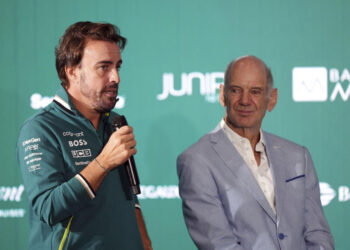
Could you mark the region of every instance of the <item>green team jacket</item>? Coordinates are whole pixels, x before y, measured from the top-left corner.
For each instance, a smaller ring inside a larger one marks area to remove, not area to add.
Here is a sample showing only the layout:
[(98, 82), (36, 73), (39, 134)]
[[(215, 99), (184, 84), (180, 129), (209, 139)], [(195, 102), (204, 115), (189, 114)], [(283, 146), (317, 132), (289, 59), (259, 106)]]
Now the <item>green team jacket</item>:
[(136, 219), (135, 206), (137, 199), (130, 191), (124, 167), (120, 166), (108, 174), (95, 194), (89, 189), (88, 185), (83, 186), (82, 182), (78, 180), (77, 174), (99, 154), (112, 132), (111, 119), (116, 113), (102, 114), (97, 132), (91, 123), (76, 110), (62, 86), (57, 92), (53, 102), (40, 112), (26, 121), (21, 129), (17, 143), (17, 159), (23, 176), (24, 184), (29, 200), (29, 208), (30, 230), (29, 249), (39, 250), (60, 249), (97, 249), (106, 250), (110, 249), (133, 250), (143, 249), (142, 242)]

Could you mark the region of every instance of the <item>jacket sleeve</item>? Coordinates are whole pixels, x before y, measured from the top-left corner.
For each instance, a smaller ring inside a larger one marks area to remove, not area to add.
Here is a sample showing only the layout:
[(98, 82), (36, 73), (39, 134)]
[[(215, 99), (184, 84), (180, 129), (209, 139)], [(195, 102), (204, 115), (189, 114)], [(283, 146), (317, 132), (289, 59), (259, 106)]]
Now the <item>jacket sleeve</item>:
[(334, 249), (334, 242), (328, 224), (326, 220), (320, 200), (320, 194), (319, 183), (312, 160), (309, 151), (304, 147), (306, 172), (305, 174), (306, 178), (305, 186), (306, 184), (305, 217), (305, 227), (304, 236), (307, 247), (307, 249), (312, 250), (327, 250)]
[(79, 180), (73, 177), (69, 178), (66, 176), (65, 165), (62, 153), (57, 141), (57, 139), (49, 129), (36, 120), (31, 120), (24, 124), (21, 130), (18, 138), (16, 151), (17, 155), (17, 160), (20, 167), (23, 178), (24, 184), (28, 197), (30, 205), (35, 215), (42, 221), (50, 225), (54, 225), (72, 215), (80, 209), (88, 204), (91, 200), (87, 192), (79, 181)]
[(200, 155), (190, 154), (185, 152), (177, 158), (177, 168), (179, 179), (179, 190), (183, 206), (183, 212), (186, 224), (191, 237), (199, 249), (203, 250), (207, 249), (216, 250), (222, 249), (229, 250), (236, 250), (243, 249), (240, 245), (239, 241), (229, 225), (218, 193), (215, 181), (208, 166)]

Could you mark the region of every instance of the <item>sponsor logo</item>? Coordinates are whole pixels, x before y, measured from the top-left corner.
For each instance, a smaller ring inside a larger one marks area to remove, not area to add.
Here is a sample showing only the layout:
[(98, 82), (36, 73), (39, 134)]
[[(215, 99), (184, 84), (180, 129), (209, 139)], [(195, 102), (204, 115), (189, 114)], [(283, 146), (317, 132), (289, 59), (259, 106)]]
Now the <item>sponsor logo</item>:
[(31, 159), (26, 162), (27, 165), (33, 163), (34, 162), (41, 161), (42, 158), (40, 156), (39, 158), (35, 158)]
[[(24, 189), (24, 185), (21, 185), (17, 186), (0, 186), (0, 204), (3, 202), (19, 203), (21, 202)], [(26, 212), (24, 208), (10, 208), (6, 209), (0, 209), (0, 218), (23, 218)]]
[(174, 73), (164, 73), (162, 77), (163, 83), (163, 88), (162, 93), (157, 95), (157, 99), (161, 101), (167, 99), (169, 96), (178, 97), (187, 95), (190, 96), (193, 94), (193, 85), (198, 82), (200, 95), (205, 96), (205, 100), (208, 102), (218, 102), (218, 92), (220, 84), (223, 84), (224, 74), (223, 72), (202, 73), (200, 72), (193, 72), (189, 73), (181, 73), (181, 89), (175, 89)]
[[(140, 199), (178, 199), (180, 198), (179, 194), (179, 190), (177, 185), (140, 185), (141, 193), (138, 197)], [(320, 199), (323, 206), (327, 206), (336, 198), (337, 194), (336, 190), (331, 187), (328, 183), (324, 182), (319, 182), (320, 192)], [(350, 188), (346, 186), (339, 186), (338, 191), (338, 202), (345, 202), (350, 201)]]
[(320, 197), (322, 205), (322, 206), (326, 206), (335, 198), (336, 194), (335, 190), (331, 188), (331, 187), (328, 183), (322, 182), (319, 183), (320, 191)]
[[(324, 102), (328, 100), (328, 96), (331, 102), (334, 102), (337, 98), (345, 102), (349, 99), (350, 93), (350, 74), (347, 68), (341, 70), (334, 68), (332, 68), (327, 71), (327, 68), (323, 67), (295, 67), (292, 71), (292, 90), (293, 100), (296, 102)], [(330, 96), (328, 95), (330, 92)]]
[(30, 172), (34, 172), (35, 171), (40, 170), (40, 164), (34, 164), (36, 165), (32, 165), (28, 167), (28, 171)]
[(22, 146), (24, 146), (31, 143), (40, 142), (40, 138), (31, 138), (31, 139), (24, 141), (23, 140)]
[(293, 80), (293, 100), (297, 102), (308, 101), (326, 101), (328, 96), (327, 77), (327, 69), (323, 67), (295, 67), (292, 72)]
[(124, 96), (118, 96), (117, 101), (115, 105), (114, 109), (121, 109), (125, 107), (126, 97)]
[(140, 185), (141, 193), (138, 197), (138, 198), (143, 199), (179, 199), (179, 193), (178, 186), (174, 185), (170, 185), (166, 186), (167, 185), (158, 186), (150, 185), (146, 186), (144, 185)]
[(86, 166), (91, 162), (89, 161), (81, 161), (79, 162), (75, 162), (76, 167), (77, 166), (82, 166), (80, 165)]
[(84, 139), (77, 139), (79, 140), (68, 141), (69, 146), (72, 147), (84, 146), (88, 144)]
[(349, 201), (350, 199), (350, 191), (349, 187), (345, 186), (340, 186), (338, 189), (338, 198), (340, 202), (342, 202)]
[[(331, 202), (336, 196), (336, 190), (333, 189), (329, 184), (324, 182), (320, 182), (319, 187), (320, 185), (321, 201), (322, 205), (325, 206), (329, 205)], [(350, 201), (350, 188), (342, 185), (338, 187), (338, 201), (341, 202), (345, 202)]]
[(29, 151), (27, 150), (34, 151), (39, 149), (39, 144), (32, 144), (34, 145), (30, 145), (26, 147), (25, 148), (25, 152)]
[(30, 98), (31, 107), (36, 110), (42, 108), (46, 107), (46, 106), (52, 102), (53, 98), (53, 97), (42, 96), (38, 93), (34, 93)]
[(0, 218), (23, 218), (25, 214), (25, 209), (21, 208), (19, 209), (0, 209)]
[(84, 149), (80, 150), (73, 150), (71, 151), (73, 158), (80, 158), (91, 157), (91, 150), (89, 149)]
[(74, 137), (72, 136), (79, 137), (84, 136), (84, 135), (83, 131), (75, 133), (68, 131), (66, 131), (61, 134), (65, 137), (67, 136)]
[(1, 201), (20, 202), (24, 190), (24, 186), (22, 185), (17, 186), (19, 187), (13, 186), (14, 187), (9, 187), (1, 186), (0, 189), (0, 201)]
[[(35, 93), (31, 95), (30, 100), (30, 106), (35, 110), (43, 108), (50, 104), (54, 98), (55, 97), (49, 96), (42, 96), (42, 95), (38, 93)], [(118, 96), (118, 100), (114, 108), (115, 109), (120, 109), (124, 108), (125, 104), (125, 99), (127, 99), (123, 96)]]
[(41, 156), (42, 154), (42, 152), (37, 152), (39, 153), (32, 153), (24, 157), (24, 160), (28, 160), (26, 159), (36, 156)]

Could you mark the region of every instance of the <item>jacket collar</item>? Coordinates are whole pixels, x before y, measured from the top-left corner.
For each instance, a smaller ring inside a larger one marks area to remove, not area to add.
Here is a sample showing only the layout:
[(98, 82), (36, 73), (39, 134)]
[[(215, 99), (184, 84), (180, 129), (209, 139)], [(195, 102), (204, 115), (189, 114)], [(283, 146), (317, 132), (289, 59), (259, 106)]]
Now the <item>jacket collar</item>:
[(77, 113), (77, 109), (75, 107), (68, 94), (62, 85), (61, 85), (59, 89), (57, 91), (53, 101), (60, 106), (65, 110), (72, 114), (76, 114)]
[[(271, 218), (276, 223), (276, 216), (273, 211), (271, 207), (265, 197), (262, 191), (250, 170), (243, 159), (238, 152), (231, 143), (219, 124), (216, 128), (211, 134), (211, 138), (212, 146), (219, 156), (224, 162), (226, 167), (235, 175), (237, 179), (252, 195)], [(274, 177), (275, 181), (277, 179)], [(277, 203), (276, 208), (277, 210)], [(275, 188), (276, 191), (276, 185)]]
[[(70, 114), (82, 116), (83, 118), (83, 116), (76, 108), (74, 104), (71, 100), (67, 92), (63, 86), (61, 85), (59, 89), (58, 89), (54, 98), (53, 101), (66, 111), (70, 113)], [(104, 122), (108, 121), (110, 115), (111, 114), (107, 112), (103, 114), (101, 114), (101, 118)]]

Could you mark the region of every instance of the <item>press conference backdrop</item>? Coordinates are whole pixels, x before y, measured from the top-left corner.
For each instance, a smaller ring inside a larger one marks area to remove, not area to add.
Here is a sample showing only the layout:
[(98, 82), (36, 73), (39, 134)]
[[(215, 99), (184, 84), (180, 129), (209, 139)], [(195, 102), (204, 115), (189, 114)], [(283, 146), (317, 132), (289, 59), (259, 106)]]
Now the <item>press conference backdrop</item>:
[(322, 204), (336, 242), (336, 249), (349, 249), (350, 160), (349, 145), (350, 49), (349, 16), (350, 2), (345, 0), (300, 1), (270, 1), (246, 0), (217, 1), (205, 0), (150, 1), (38, 0), (0, 0), (0, 27), (1, 31), (0, 48), (1, 105), (0, 142), (1, 169), (0, 180), (0, 249), (25, 249), (29, 231), (26, 195), (15, 156), (15, 142), (21, 125), (25, 119), (49, 103), (60, 83), (54, 67), (54, 50), (59, 38), (70, 24), (83, 20), (110, 22), (119, 26), (122, 34), (128, 38), (128, 43), (122, 55), (123, 63), (121, 71), (120, 98), (116, 110), (127, 117), (130, 125), (134, 127), (138, 152), (135, 157), (142, 185), (141, 204), (154, 249), (196, 249), (189, 237), (183, 219), (177, 185), (176, 160), (178, 154), (216, 126), (225, 113), (218, 101), (219, 84), (223, 83), (223, 73), (228, 63), (234, 58), (247, 54), (253, 54), (265, 60), (272, 70), (279, 93), (278, 104), (274, 111), (267, 114), (263, 125), (264, 129), (309, 147), (320, 179)]

